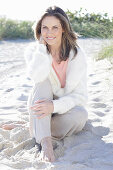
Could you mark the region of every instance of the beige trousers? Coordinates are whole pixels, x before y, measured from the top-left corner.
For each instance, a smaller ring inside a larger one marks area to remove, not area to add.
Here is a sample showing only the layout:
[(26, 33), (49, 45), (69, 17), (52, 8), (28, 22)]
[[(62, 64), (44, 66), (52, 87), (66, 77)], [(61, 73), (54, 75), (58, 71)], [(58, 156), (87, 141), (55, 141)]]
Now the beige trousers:
[(49, 79), (46, 79), (45, 81), (38, 83), (35, 85), (30, 94), (28, 100), (27, 105), (29, 113), (30, 123), (30, 133), (31, 137), (35, 138), (37, 143), (40, 143), (43, 138), (49, 136), (50, 136), (54, 139), (59, 140), (63, 139), (65, 136), (69, 136), (82, 130), (88, 118), (88, 114), (85, 108), (81, 106), (76, 106), (67, 112), (63, 114), (54, 113), (41, 119), (37, 119), (37, 115), (33, 115), (32, 113), (35, 112), (29, 108), (33, 105), (35, 104), (33, 103), (39, 99), (49, 99), (53, 100), (54, 98), (52, 91), (51, 83), (50, 83)]

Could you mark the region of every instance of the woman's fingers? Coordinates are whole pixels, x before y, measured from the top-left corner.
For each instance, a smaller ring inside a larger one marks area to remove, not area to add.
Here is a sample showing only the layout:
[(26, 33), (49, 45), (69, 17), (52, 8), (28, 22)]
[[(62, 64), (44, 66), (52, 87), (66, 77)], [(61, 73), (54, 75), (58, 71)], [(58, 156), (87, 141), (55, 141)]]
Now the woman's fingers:
[(41, 115), (36, 118), (40, 119), (43, 118), (48, 115), (44, 113), (44, 114)]
[(51, 113), (52, 113), (53, 108), (52, 107), (51, 101), (49, 101), (46, 99), (41, 99), (43, 100), (39, 100), (34, 103), (37, 105), (35, 105), (29, 108), (32, 108), (30, 109), (34, 111), (33, 115), (38, 115), (38, 119), (42, 118), (46, 116)]
[(44, 108), (41, 106), (36, 106), (38, 107), (33, 107), (32, 110), (36, 111), (42, 109), (40, 108)]
[[(47, 100), (48, 99), (41, 99), (43, 100), (39, 100), (34, 103), (38, 105), (35, 105), (34, 105), (29, 108), (32, 109), (39, 108), (43, 105), (41, 103)], [(39, 103), (40, 104), (38, 104), (38, 103)]]
[(48, 99), (42, 99), (40, 100), (34, 102), (36, 103), (40, 103), (46, 101)]
[(42, 107), (42, 104), (36, 104), (38, 105), (31, 106), (30, 109), (35, 110), (33, 109), (40, 108)]
[(41, 110), (38, 110), (38, 112), (35, 112), (32, 114), (36, 115), (43, 114), (45, 112)]

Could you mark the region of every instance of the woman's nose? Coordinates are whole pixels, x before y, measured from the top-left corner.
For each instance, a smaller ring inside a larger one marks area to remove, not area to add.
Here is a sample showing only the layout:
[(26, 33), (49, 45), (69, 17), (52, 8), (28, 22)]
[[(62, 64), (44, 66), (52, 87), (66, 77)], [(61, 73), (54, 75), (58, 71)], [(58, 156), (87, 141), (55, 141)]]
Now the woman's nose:
[(46, 33), (50, 34), (53, 33), (52, 29), (48, 29), (48, 32)]

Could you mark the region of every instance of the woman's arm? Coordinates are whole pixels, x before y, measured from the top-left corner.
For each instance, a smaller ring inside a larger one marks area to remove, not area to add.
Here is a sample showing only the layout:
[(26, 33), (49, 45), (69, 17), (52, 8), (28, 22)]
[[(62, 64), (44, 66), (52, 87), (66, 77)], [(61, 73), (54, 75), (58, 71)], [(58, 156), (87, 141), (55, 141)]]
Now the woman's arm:
[(35, 43), (37, 44), (32, 44), (28, 47), (27, 48), (25, 51), (24, 55), (27, 67), (27, 74), (30, 79), (34, 81), (34, 83), (37, 83), (43, 81), (48, 77), (50, 70), (50, 61), (46, 50), (46, 46), (43, 44)]
[(83, 80), (86, 78), (83, 78), (74, 90), (70, 93), (64, 96), (59, 98), (60, 99), (52, 100), (54, 106), (54, 110), (53, 113), (63, 114), (70, 110), (71, 109), (76, 106), (86, 106), (88, 99), (87, 89), (87, 85), (85, 81)]

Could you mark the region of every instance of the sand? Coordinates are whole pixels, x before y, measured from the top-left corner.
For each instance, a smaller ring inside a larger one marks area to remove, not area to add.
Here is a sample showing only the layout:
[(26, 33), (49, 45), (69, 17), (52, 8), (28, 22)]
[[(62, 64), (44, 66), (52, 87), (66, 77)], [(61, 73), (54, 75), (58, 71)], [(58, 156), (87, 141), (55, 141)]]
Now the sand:
[(110, 43), (110, 40), (92, 39), (79, 39), (78, 42), (87, 54), (88, 72), (88, 95), (89, 99), (86, 108), (89, 114), (89, 118), (83, 130), (79, 133), (70, 137), (66, 137), (64, 140), (57, 142), (54, 152), (57, 159), (55, 163), (42, 162), (38, 159), (36, 155), (35, 140), (30, 138), (28, 129), (29, 123), (29, 117), (26, 105), (28, 97), (33, 85), (30, 79), (27, 77), (25, 67), (25, 61), (23, 56), (25, 47), (33, 41), (27, 40), (22, 40), (0, 41), (0, 125), (4, 123), (20, 121), (24, 121), (26, 123), (26, 127), (18, 127), (10, 131), (6, 130), (0, 129), (0, 168), (3, 170), (24, 169), (27, 170), (43, 169), (60, 170), (113, 170), (113, 78), (113, 67), (108, 60), (104, 59), (105, 60), (96, 61), (95, 58), (102, 46)]

